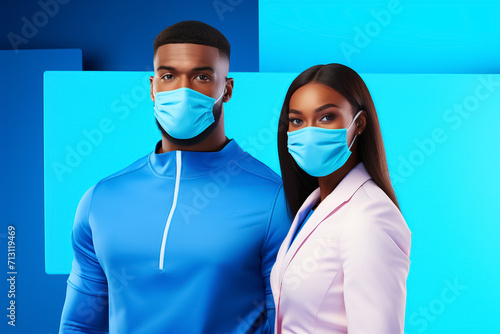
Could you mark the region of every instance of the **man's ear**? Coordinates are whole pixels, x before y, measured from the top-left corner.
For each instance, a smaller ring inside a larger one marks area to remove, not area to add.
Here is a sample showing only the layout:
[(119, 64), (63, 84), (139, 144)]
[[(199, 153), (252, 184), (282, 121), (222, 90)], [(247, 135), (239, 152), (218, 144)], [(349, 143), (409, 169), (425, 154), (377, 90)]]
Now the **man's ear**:
[(226, 92), (223, 97), (222, 101), (224, 102), (228, 102), (231, 99), (234, 85), (234, 79), (232, 78), (227, 78), (226, 81), (225, 86)]
[(154, 76), (150, 76), (149, 78), (150, 82), (150, 92), (151, 98), (153, 102), (155, 101), (153, 89), (153, 84)]

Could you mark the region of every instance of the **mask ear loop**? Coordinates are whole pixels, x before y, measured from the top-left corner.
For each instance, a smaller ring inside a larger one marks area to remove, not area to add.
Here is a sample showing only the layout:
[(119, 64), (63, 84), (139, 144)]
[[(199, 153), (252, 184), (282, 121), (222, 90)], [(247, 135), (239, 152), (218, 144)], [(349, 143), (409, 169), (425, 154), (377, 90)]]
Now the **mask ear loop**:
[[(359, 115), (361, 114), (362, 110), (360, 110), (356, 115), (351, 123), (351, 124), (347, 130), (346, 132), (348, 132), (352, 126)], [(357, 134), (356, 134), (353, 139), (349, 147), (347, 148), (350, 150), (357, 136)]]
[(227, 92), (226, 85), (224, 85), (224, 90), (220, 97), (213, 103), (216, 104)]

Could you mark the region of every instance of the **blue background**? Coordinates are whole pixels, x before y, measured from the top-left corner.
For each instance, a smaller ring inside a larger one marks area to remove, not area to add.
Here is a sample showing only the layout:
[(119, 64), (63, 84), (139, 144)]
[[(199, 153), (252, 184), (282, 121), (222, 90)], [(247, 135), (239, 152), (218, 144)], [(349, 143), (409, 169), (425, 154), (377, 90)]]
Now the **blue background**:
[[(71, 257), (69, 235), (76, 205), (83, 192), (95, 182), (149, 152), (160, 136), (155, 126), (145, 80), (152, 68), (152, 41), (158, 32), (179, 20), (199, 19), (220, 29), (232, 43), (231, 74), (235, 79), (234, 97), (225, 107), (227, 134), (271, 167), (277, 169), (275, 142), (276, 117), (288, 85), (297, 73), (316, 63), (341, 62), (361, 73), (373, 96), (380, 117), (392, 178), (413, 237), (406, 314), (406, 333), (500, 333), (500, 277), (499, 215), (497, 209), (500, 159), (496, 151), (500, 136), (492, 125), (499, 124), (500, 86), (500, 72), (500, 1), (324, 1), (232, 0), (210, 1), (152, 1), (140, 4), (130, 1), (79, 1), (75, 0), (3, 1), (0, 10), (0, 55), (0, 243), (2, 263), (6, 263), (7, 225), (17, 226), (16, 328), (10, 327), (1, 313), (0, 333), (57, 333)], [(70, 148), (82, 150), (87, 154), (74, 162), (70, 172), (55, 175), (53, 162), (65, 162)], [(0, 282), (1, 308), (6, 315), (8, 285), (3, 277)], [(131, 96), (136, 106), (125, 105), (123, 94)], [(22, 44), (12, 43), (15, 34)], [(6, 264), (1, 275), (8, 278)]]
[(500, 2), (496, 0), (473, 1), (469, 0), (377, 0), (335, 1), (327, 0), (305, 1), (293, 1), (292, 7), (289, 0), (265, 0), (259, 2), (259, 11), (260, 71), (301, 71), (315, 64), (337, 62), (350, 66), (359, 72), (384, 73), (498, 73), (500, 69)]

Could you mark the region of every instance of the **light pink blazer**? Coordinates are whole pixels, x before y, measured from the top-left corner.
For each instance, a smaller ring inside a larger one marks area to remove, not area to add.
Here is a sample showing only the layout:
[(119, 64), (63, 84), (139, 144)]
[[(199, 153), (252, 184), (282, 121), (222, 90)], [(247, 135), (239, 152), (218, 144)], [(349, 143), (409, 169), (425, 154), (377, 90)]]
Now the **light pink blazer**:
[(281, 247), (271, 274), (271, 284), (276, 310), (275, 333), (319, 334), (326, 333), (371, 334), (395, 334), (404, 332), (406, 292), (406, 281), (409, 270), (411, 233), (400, 212), (390, 199), (371, 179), (363, 164), (359, 164), (351, 170), (335, 189), (316, 209), (288, 249), (290, 242), (299, 222), (320, 199), (319, 187), (310, 195), (299, 210)]

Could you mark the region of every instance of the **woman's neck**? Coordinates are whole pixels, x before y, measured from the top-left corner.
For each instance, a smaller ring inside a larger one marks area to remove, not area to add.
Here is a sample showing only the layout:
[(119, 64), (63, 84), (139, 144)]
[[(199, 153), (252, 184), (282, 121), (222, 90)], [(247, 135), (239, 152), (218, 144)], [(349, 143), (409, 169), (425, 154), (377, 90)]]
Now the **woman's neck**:
[(352, 154), (344, 165), (336, 171), (330, 174), (323, 177), (318, 177), (318, 183), (320, 188), (321, 202), (316, 205), (318, 205), (330, 194), (331, 194), (342, 180), (359, 162), (358, 158)]

